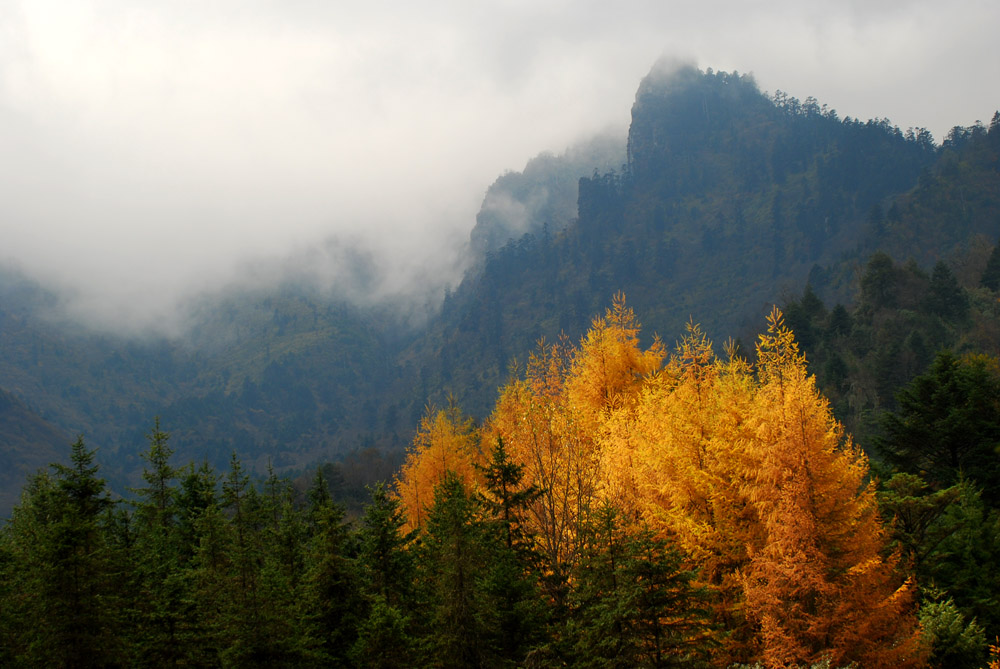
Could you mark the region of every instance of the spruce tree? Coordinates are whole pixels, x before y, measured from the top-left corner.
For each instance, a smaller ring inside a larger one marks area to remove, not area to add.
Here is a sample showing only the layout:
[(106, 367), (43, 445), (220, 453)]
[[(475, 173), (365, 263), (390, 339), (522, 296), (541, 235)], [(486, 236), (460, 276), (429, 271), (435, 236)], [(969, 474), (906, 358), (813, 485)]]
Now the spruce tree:
[(126, 655), (118, 633), (121, 595), (107, 539), (108, 510), (113, 506), (94, 462), (94, 451), (87, 449), (81, 436), (72, 446), (71, 465), (53, 464), (51, 474), (39, 473), (30, 481), (4, 532), (7, 548), (8, 567), (15, 578), (9, 587), (13, 590), (15, 607), (4, 612), (17, 640), (16, 654), (29, 666), (93, 667), (113, 665), (124, 661)]
[(304, 574), (299, 601), (304, 650), (314, 661), (340, 666), (347, 663), (352, 648), (357, 640), (358, 617), (361, 606), (359, 582), (349, 526), (345, 521), (343, 508), (332, 502), (321, 474), (317, 471), (317, 476), (309, 493), (310, 505), (308, 511), (310, 529)]
[(1000, 291), (1000, 242), (993, 249), (990, 255), (980, 281), (980, 285), (994, 292)]
[(371, 491), (371, 501), (364, 514), (358, 534), (358, 563), (367, 615), (359, 624), (358, 639), (352, 650), (352, 657), (358, 665), (368, 667), (388, 667), (412, 665), (415, 660), (414, 622), (412, 616), (415, 604), (414, 579), (416, 573), (412, 552), (406, 548), (414, 539), (415, 532), (404, 533), (403, 528), (406, 522), (399, 500), (390, 495), (384, 484), (379, 483)]
[(484, 590), (489, 602), (489, 626), (493, 631), (495, 654), (507, 662), (522, 663), (527, 653), (543, 640), (547, 613), (539, 583), (539, 557), (534, 549), (534, 538), (524, 523), (528, 507), (540, 495), (536, 487), (523, 485), (523, 466), (511, 460), (502, 439), (498, 437), (486, 466), (480, 468), (485, 487), (479, 495), (485, 519), (487, 561), (484, 576)]
[(172, 451), (168, 444), (170, 435), (161, 429), (158, 417), (148, 437), (149, 447), (143, 456), (147, 463), (142, 476), (147, 486), (135, 490), (137, 497), (135, 502), (136, 560), (138, 595), (136, 602), (138, 608), (136, 650), (137, 663), (146, 666), (174, 666), (184, 662), (192, 645), (197, 644), (190, 627), (190, 594), (182, 560), (177, 504), (178, 494), (176, 483), (178, 472), (170, 463)]
[(427, 632), (425, 636), (427, 654), (438, 667), (480, 667), (487, 664), (491, 656), (491, 638), (494, 631), (488, 625), (484, 600), (483, 579), (487, 557), (484, 547), (483, 527), (477, 518), (477, 503), (460, 479), (452, 472), (447, 472), (441, 482), (434, 489), (434, 501), (426, 516), (419, 559), (426, 613)]
[(604, 502), (593, 514), (585, 529), (585, 545), (582, 557), (574, 572), (574, 588), (570, 597), (572, 614), (567, 627), (567, 637), (572, 640), (571, 656), (573, 665), (584, 667), (646, 667), (698, 666), (706, 664), (708, 646), (705, 614), (700, 608), (704, 594), (691, 586), (693, 574), (681, 568), (681, 555), (653, 536), (649, 529), (628, 526), (618, 509)]

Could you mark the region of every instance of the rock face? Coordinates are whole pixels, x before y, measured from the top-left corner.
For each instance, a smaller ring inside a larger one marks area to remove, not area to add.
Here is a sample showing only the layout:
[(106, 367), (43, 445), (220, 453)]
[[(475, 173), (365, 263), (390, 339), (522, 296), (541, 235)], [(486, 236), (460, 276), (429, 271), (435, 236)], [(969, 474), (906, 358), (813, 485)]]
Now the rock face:
[(470, 245), (478, 267), (488, 254), (497, 251), (512, 240), (516, 240), (527, 234), (553, 234), (567, 227), (577, 216), (577, 187), (579, 178), (619, 168), (625, 162), (624, 138), (617, 133), (609, 132), (576, 144), (561, 154), (543, 153), (528, 161), (523, 171), (504, 173), (488, 189), (470, 237)]

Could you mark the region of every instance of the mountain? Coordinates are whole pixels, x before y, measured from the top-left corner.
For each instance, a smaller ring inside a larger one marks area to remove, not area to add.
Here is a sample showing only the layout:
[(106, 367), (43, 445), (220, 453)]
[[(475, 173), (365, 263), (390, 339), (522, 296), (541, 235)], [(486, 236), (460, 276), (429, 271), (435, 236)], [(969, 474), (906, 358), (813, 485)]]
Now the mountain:
[(159, 415), (180, 461), (207, 459), (221, 467), (235, 450), (259, 473), (270, 463), (288, 473), (365, 448), (401, 449), (429, 403), (443, 405), (452, 396), (465, 410), (482, 419), (515, 360), (524, 362), (539, 338), (579, 337), (619, 290), (624, 292), (650, 334), (658, 332), (670, 346), (693, 318), (720, 344), (729, 335), (750, 343), (771, 305), (799, 296), (808, 281), (824, 302), (853, 304), (867, 260), (880, 248), (900, 262), (910, 258), (927, 270), (940, 259), (955, 263), (1000, 236), (1000, 123), (954, 129), (939, 147), (925, 130), (901, 131), (886, 120), (843, 119), (815, 100), (763, 94), (750, 76), (734, 73), (655, 67), (638, 87), (627, 140), (599, 138), (558, 155), (542, 154), (519, 171), (500, 176), (487, 192), (469, 242), (474, 256), (467, 275), (426, 323), (414, 324), (389, 306), (360, 306), (341, 296), (290, 283), (265, 291), (228, 292), (205, 300), (187, 338), (140, 340), (94, 332), (51, 318), (58, 299), (14, 272), (0, 275), (0, 379), (12, 396), (67, 435), (83, 433), (90, 445), (99, 447), (105, 474), (119, 492), (136, 483), (153, 417)]
[[(915, 187), (922, 173), (934, 167), (938, 152), (926, 131), (904, 133), (886, 122), (843, 119), (814, 101), (763, 95), (750, 76), (685, 68), (669, 72), (656, 69), (641, 83), (633, 106), (626, 169), (583, 178), (579, 181), (578, 220), (561, 232), (527, 235), (489, 256), (482, 272), (468, 277), (447, 303), (432, 335), (416, 341), (414, 357), (425, 361), (424, 373), (439, 388), (450, 388), (474, 414), (483, 415), (512, 358), (523, 360), (539, 337), (581, 336), (593, 313), (599, 313), (617, 291), (624, 291), (649, 331), (659, 332), (670, 344), (694, 318), (719, 342), (727, 336), (752, 337), (768, 308), (790, 290), (799, 291), (811, 275), (865, 256), (893, 232), (874, 227), (870, 214)], [(959, 225), (951, 233), (964, 240), (979, 226)], [(901, 252), (921, 246), (894, 235)], [(474, 368), (461, 365), (462, 360), (476, 360)]]

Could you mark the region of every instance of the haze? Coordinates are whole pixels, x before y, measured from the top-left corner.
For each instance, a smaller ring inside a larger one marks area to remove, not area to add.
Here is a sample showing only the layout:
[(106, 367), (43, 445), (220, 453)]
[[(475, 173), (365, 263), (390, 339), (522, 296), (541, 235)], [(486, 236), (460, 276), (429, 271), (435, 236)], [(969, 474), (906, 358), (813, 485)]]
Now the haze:
[[(695, 4), (651, 2), (506, 2), (492, 8), (464, 2), (368, 3), (235, 1), (162, 3), (136, 0), (0, 2), (0, 260), (62, 294), (68, 313), (100, 327), (131, 331), (176, 330), (179, 304), (222, 287), (276, 281), (288, 272), (355, 297), (400, 298), (415, 288), (432, 295), (460, 278), (469, 231), (489, 183), (543, 150), (557, 151), (607, 128), (625, 134), (636, 86), (656, 60), (666, 55), (716, 69), (752, 72), (763, 90), (816, 97), (845, 117), (887, 117), (902, 128), (927, 127), (939, 142), (952, 126), (988, 120), (999, 105), (995, 47), (1000, 5), (990, 0), (955, 2), (710, 2)], [(354, 256), (343, 249), (358, 249), (371, 275), (361, 288), (346, 277)]]

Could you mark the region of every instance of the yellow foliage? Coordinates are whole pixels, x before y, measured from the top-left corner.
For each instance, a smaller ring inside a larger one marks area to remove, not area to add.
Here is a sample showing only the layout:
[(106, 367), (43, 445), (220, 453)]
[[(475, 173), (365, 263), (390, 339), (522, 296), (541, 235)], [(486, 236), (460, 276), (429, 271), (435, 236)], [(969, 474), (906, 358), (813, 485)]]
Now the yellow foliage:
[[(529, 361), (526, 377), (505, 385), (481, 436), (487, 446), (502, 437), (512, 460), (523, 466), (524, 484), (538, 488), (525, 528), (533, 533), (551, 572), (565, 576), (579, 556), (577, 538), (589, 509), (606, 500), (680, 547), (698, 573), (697, 582), (712, 591), (714, 620), (727, 631), (716, 660), (723, 664), (758, 661), (773, 667), (831, 661), (835, 666), (855, 662), (864, 667), (917, 666), (922, 660), (912, 602), (912, 584), (896, 580), (894, 558), (883, 559), (886, 539), (878, 514), (865, 456), (844, 433), (806, 369), (806, 361), (776, 308), (770, 316), (768, 333), (759, 337), (756, 366), (736, 357), (731, 345), (727, 360), (717, 358), (707, 337), (693, 322), (667, 362), (659, 339), (645, 352), (639, 345), (639, 323), (620, 295), (610, 310), (595, 320), (578, 348), (563, 340), (551, 346), (542, 342)], [(415, 526), (436, 482), (448, 467), (470, 480), (479, 451), (472, 446), (474, 430), (460, 420), (441, 413), (425, 418), (399, 482), (399, 494)]]
[(921, 662), (909, 584), (895, 581), (893, 560), (883, 561), (884, 536), (865, 457), (844, 434), (805, 368), (805, 359), (776, 309), (758, 345), (756, 368), (731, 354), (727, 361), (717, 360), (705, 335), (692, 323), (664, 370), (648, 380), (632, 406), (621, 406), (608, 413), (599, 431), (605, 494), (683, 548), (699, 571), (699, 582), (715, 591), (715, 617), (729, 631), (720, 654), (721, 662), (762, 661), (768, 666), (807, 665), (829, 657), (835, 665), (857, 661), (866, 666), (908, 665)]
[(633, 405), (644, 383), (660, 367), (664, 354), (659, 339), (646, 351), (641, 350), (638, 336), (640, 327), (622, 295), (617, 295), (612, 306), (603, 317), (595, 318), (589, 331), (577, 349), (564, 339), (552, 346), (541, 342), (529, 361), (526, 379), (513, 381), (503, 389), (484, 436), (491, 443), (502, 436), (512, 458), (524, 466), (524, 482), (542, 491), (529, 510), (529, 529), (535, 533), (541, 550), (554, 571), (565, 574), (576, 556), (578, 531), (602, 484), (602, 459), (597, 439), (609, 410)]
[(901, 666), (921, 660), (913, 617), (905, 615), (910, 605), (910, 585), (895, 585), (892, 564), (881, 558), (886, 539), (877, 512), (873, 483), (867, 482), (867, 459), (844, 434), (805, 368), (805, 361), (776, 309), (769, 320), (769, 331), (758, 343), (758, 382), (747, 424), (753, 439), (747, 444), (753, 467), (744, 484), (747, 498), (755, 508), (763, 542), (750, 547), (748, 563), (741, 568), (744, 594), (752, 619), (760, 623), (763, 661), (769, 666), (816, 663), (827, 657), (835, 666), (858, 660), (866, 667)]
[(658, 338), (646, 352), (641, 350), (638, 338), (640, 327), (632, 309), (626, 306), (624, 295), (619, 293), (604, 316), (593, 319), (590, 329), (573, 355), (565, 388), (566, 399), (570, 408), (584, 424), (584, 428), (591, 434), (596, 433), (606, 409), (631, 404), (644, 380), (661, 366), (665, 353)]
[(591, 437), (568, 407), (565, 397), (565, 382), (569, 367), (571, 350), (565, 341), (550, 346), (541, 341), (537, 352), (530, 357), (526, 380), (514, 380), (501, 390), (500, 397), (484, 431), (484, 443), (495, 443), (498, 437), (503, 438), (511, 459), (523, 466), (523, 481), (526, 486), (534, 486), (541, 492), (528, 509), (526, 528), (534, 534), (552, 570), (564, 574), (576, 556), (578, 529), (584, 513), (594, 498), (597, 469)]
[(483, 458), (478, 446), (478, 432), (471, 418), (463, 416), (453, 402), (448, 409), (436, 410), (429, 407), (414, 438), (412, 446), (396, 480), (395, 490), (407, 519), (406, 531), (421, 527), (428, 507), (432, 504), (434, 487), (443, 480), (446, 472), (451, 471), (467, 486), (473, 486), (477, 479), (476, 464), (480, 464)]

